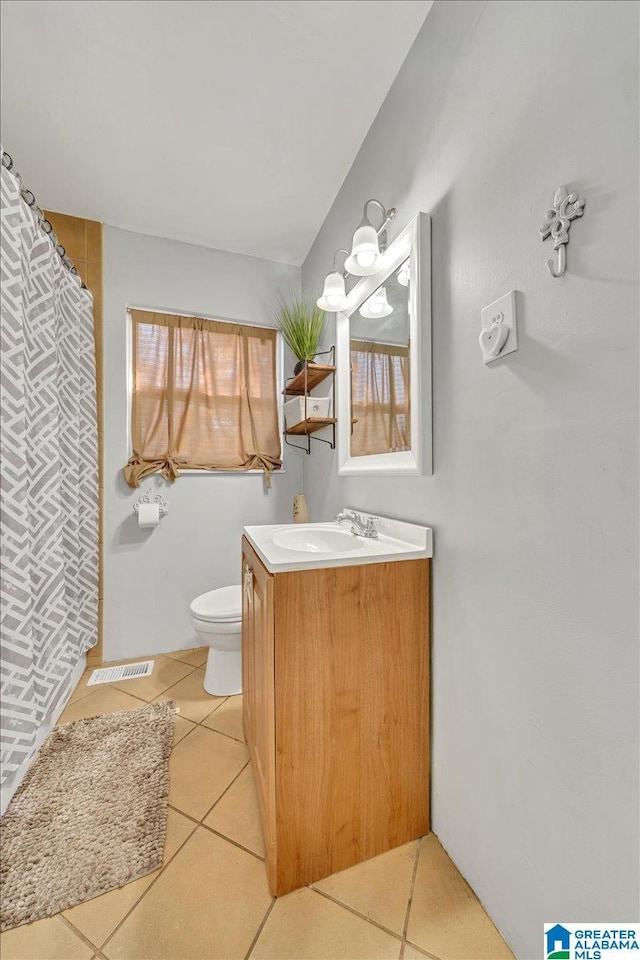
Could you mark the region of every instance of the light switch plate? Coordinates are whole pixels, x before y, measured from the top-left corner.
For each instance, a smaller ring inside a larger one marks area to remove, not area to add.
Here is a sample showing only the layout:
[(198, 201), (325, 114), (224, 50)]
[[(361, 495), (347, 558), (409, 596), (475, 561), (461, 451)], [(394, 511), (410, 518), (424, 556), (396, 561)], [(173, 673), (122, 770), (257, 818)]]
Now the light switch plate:
[(482, 309), (482, 330), (488, 329), (502, 314), (502, 327), (508, 331), (508, 335), (499, 353), (494, 357), (484, 356), (484, 362), (487, 364), (518, 350), (516, 308), (516, 291), (511, 291), (490, 305)]

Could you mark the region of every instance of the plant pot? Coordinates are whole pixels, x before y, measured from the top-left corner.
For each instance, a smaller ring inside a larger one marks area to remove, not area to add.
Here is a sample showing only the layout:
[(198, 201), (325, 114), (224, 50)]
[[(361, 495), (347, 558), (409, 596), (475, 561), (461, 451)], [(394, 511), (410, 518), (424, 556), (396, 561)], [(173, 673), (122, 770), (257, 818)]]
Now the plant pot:
[(301, 360), (296, 363), (294, 367), (294, 375), (296, 375), (302, 371), (306, 366), (310, 366), (314, 365), (314, 361)]

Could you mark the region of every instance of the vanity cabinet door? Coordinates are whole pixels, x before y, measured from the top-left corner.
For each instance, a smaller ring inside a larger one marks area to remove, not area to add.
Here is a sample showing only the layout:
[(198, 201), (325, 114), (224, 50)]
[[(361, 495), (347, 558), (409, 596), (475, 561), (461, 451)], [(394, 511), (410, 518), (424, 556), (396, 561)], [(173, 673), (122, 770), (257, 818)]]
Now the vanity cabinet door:
[(253, 577), (251, 569), (251, 550), (243, 540), (242, 573), (242, 659), (243, 725), (244, 733), (247, 744), (251, 745), (255, 739), (253, 709), (254, 689), (255, 685), (254, 652), (253, 603)]
[(243, 712), (245, 733), (251, 756), (262, 821), (266, 852), (267, 869), (270, 876), (275, 867), (275, 707), (274, 678), (274, 578), (264, 567), (246, 541), (243, 545)]

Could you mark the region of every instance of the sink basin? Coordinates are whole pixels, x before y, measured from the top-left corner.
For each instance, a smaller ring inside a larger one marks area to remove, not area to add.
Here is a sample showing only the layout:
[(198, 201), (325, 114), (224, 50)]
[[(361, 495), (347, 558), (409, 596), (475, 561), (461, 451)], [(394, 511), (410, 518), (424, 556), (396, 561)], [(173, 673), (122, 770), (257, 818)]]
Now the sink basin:
[[(354, 536), (349, 528), (335, 521), (322, 521), (318, 523), (249, 526), (244, 528), (244, 535), (268, 571), (275, 573), (375, 563), (432, 556), (432, 531), (427, 527), (383, 517), (373, 518), (378, 534), (377, 539)], [(341, 512), (348, 514), (355, 511), (346, 506)], [(372, 515), (359, 511), (365, 521)]]
[(307, 554), (344, 554), (358, 551), (362, 546), (362, 541), (351, 534), (337, 530), (320, 528), (314, 529), (304, 528), (306, 529), (287, 529), (276, 531), (270, 539), (275, 546)]

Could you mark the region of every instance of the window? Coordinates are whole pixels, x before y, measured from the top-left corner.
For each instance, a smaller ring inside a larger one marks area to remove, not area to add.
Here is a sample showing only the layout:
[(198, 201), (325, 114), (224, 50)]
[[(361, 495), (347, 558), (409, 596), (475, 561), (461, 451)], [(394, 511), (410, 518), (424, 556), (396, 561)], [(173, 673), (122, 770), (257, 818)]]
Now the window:
[(276, 330), (243, 324), (132, 310), (133, 386), (131, 408), (132, 455), (124, 469), (127, 482), (134, 487), (147, 475), (158, 471), (168, 479), (175, 479), (181, 469), (245, 471), (263, 469), (268, 483), (271, 471), (281, 468), (281, 453), (277, 401)]
[(409, 348), (390, 344), (351, 340), (350, 352), (351, 360), (352, 424), (351, 453), (353, 457), (410, 450)]

